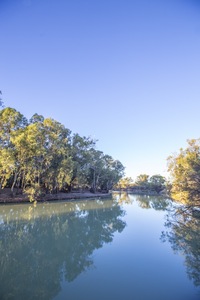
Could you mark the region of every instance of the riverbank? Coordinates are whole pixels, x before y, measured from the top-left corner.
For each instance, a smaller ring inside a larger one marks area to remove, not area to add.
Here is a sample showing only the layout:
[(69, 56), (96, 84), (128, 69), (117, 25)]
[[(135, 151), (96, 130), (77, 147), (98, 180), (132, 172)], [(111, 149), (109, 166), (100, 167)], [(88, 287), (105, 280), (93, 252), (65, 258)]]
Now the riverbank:
[[(108, 197), (112, 194), (110, 193), (92, 193), (87, 191), (83, 191), (83, 192), (60, 193), (54, 194), (47, 194), (40, 199), (37, 199), (37, 202), (58, 201), (65, 200), (87, 199), (88, 198), (92, 199), (93, 198), (104, 198)], [(5, 190), (1, 190), (0, 195), (0, 204), (13, 203), (26, 203), (30, 202), (29, 198), (25, 195), (21, 194), (12, 196), (9, 190), (3, 189)]]

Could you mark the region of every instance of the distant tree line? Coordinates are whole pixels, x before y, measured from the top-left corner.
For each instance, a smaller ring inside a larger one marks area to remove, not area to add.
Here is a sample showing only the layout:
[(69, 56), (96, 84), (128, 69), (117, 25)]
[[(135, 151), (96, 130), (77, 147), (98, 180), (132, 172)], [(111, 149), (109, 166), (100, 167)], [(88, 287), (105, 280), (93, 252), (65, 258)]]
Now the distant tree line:
[(158, 194), (165, 190), (166, 188), (166, 181), (165, 177), (162, 176), (158, 174), (159, 175), (154, 175), (150, 177), (149, 175), (145, 174), (141, 174), (136, 178), (135, 182), (131, 177), (125, 177), (119, 180), (119, 182), (115, 185), (115, 189), (120, 190), (126, 190), (141, 194)]
[(26, 193), (32, 201), (47, 193), (69, 192), (74, 188), (82, 188), (87, 189), (95, 193), (97, 190), (106, 191), (112, 189), (113, 185), (117, 183), (124, 173), (124, 167), (120, 161), (114, 159), (109, 155), (104, 154), (102, 151), (96, 150), (96, 141), (88, 137), (81, 136), (77, 133), (74, 134), (62, 124), (55, 120), (50, 118), (44, 118), (42, 115), (34, 114), (29, 121), (19, 112), (13, 108), (5, 107), (0, 112), (0, 188), (10, 188), (12, 193), (17, 189), (19, 192)]

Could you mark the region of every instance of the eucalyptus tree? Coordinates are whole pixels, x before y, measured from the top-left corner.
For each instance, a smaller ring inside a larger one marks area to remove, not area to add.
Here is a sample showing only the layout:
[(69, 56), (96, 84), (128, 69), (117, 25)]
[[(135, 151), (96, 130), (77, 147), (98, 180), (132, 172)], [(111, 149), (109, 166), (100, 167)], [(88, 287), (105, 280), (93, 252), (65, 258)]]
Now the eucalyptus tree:
[(3, 109), (0, 112), (0, 147), (6, 148), (7, 147), (12, 147), (11, 139), (14, 134), (19, 130), (22, 130), (26, 127), (28, 122), (26, 118), (19, 112), (16, 109), (8, 107)]
[[(0, 148), (0, 188), (2, 189), (6, 187), (9, 181), (11, 181), (11, 177), (12, 179), (14, 175), (15, 177), (17, 173), (17, 168), (15, 158), (15, 157), (14, 153), (12, 149), (2, 148)], [(13, 185), (12, 183), (12, 189), (10, 190), (13, 190)]]
[(100, 182), (100, 186), (101, 190), (110, 191), (116, 183), (123, 177), (124, 173), (124, 169), (125, 169), (121, 162), (119, 160), (115, 160), (109, 155), (104, 155), (103, 157), (103, 161), (104, 165), (101, 173)]
[(62, 124), (52, 119), (45, 119), (43, 123), (44, 124), (45, 138), (45, 143), (44, 147), (46, 152), (45, 162), (46, 168), (46, 173), (44, 174), (43, 183), (47, 189), (54, 192), (62, 189), (67, 187), (71, 181), (73, 174), (73, 162), (72, 158), (71, 153), (70, 139), (71, 131), (63, 126)]
[(116, 184), (123, 175), (124, 173), (124, 166), (118, 160), (114, 160), (111, 156), (107, 155), (106, 155), (101, 151), (93, 149), (91, 149), (90, 152), (90, 172), (88, 178), (89, 184), (90, 182), (91, 191), (95, 193), (97, 189), (103, 190), (107, 191), (113, 188), (114, 184)]
[(87, 186), (88, 182), (87, 183), (87, 178), (90, 166), (91, 159), (91, 155), (90, 151), (92, 150), (95, 145), (96, 141), (92, 139), (89, 137), (82, 136), (84, 137), (82, 137), (77, 133), (71, 137), (71, 143), (70, 141), (71, 149), (71, 157), (73, 161), (73, 169), (71, 178), (70, 182), (68, 186), (68, 190), (71, 191), (71, 190), (74, 185), (80, 186), (82, 187)]
[(117, 190), (118, 189), (122, 190), (126, 189), (125, 190), (130, 188), (132, 187), (134, 183), (133, 184), (133, 179), (130, 177), (124, 177), (120, 179), (115, 186)]
[(11, 183), (11, 191), (16, 186), (21, 188), (23, 192), (27, 193), (32, 201), (43, 193), (48, 192), (55, 192), (64, 188), (69, 184), (72, 175), (73, 167), (70, 150), (70, 137), (71, 131), (58, 122), (49, 118), (45, 119), (41, 116), (35, 114), (30, 123), (28, 124), (26, 119), (19, 113), (12, 109), (5, 109), (0, 115), (1, 128), (0, 135), (0, 150), (1, 154), (0, 163), (0, 179), (1, 187), (5, 187), (9, 180)]
[(54, 192), (63, 188), (70, 182), (72, 170), (72, 160), (70, 156), (70, 148), (69, 141), (71, 132), (58, 122), (52, 119), (48, 118), (41, 121), (32, 123), (27, 126), (24, 138), (19, 141), (23, 143), (26, 156), (23, 166), (24, 164), (23, 188), (31, 197), (38, 196), (43, 192)]
[(165, 188), (165, 185), (166, 181), (165, 177), (162, 176), (158, 174), (154, 175), (149, 178), (149, 187), (159, 193), (160, 192)]
[(137, 176), (136, 181), (135, 180), (136, 185), (143, 186), (147, 186), (149, 182), (149, 175), (145, 174), (141, 174)]
[(124, 166), (118, 160), (114, 160), (111, 156), (105, 154), (101, 151), (95, 149), (95, 145), (96, 141), (88, 137), (82, 137), (78, 134), (72, 135), (70, 130), (66, 128), (60, 123), (50, 118), (44, 118), (42, 115), (34, 114), (29, 121), (20, 113), (12, 108), (5, 108), (0, 111), (0, 187), (3, 188), (7, 186), (11, 187), (12, 193), (15, 187), (19, 188), (33, 200), (46, 193), (55, 193), (62, 190), (69, 191), (76, 184), (83, 187), (90, 187), (94, 192), (98, 189), (109, 190), (123, 175)]
[(172, 186), (171, 191), (172, 197), (186, 204), (194, 206), (195, 205), (200, 205), (200, 139), (193, 139), (188, 141), (188, 147), (185, 149), (180, 149), (179, 154), (173, 155), (168, 157), (168, 170), (171, 175), (171, 180)]
[(41, 123), (44, 121), (44, 117), (43, 116), (36, 113), (30, 118), (29, 123), (31, 124), (40, 122), (38, 123), (42, 122)]
[(104, 165), (103, 161), (103, 157), (104, 155), (102, 151), (97, 150), (93, 148), (91, 148), (89, 152), (90, 157), (89, 162), (89, 169), (88, 178), (88, 182), (90, 186), (90, 190), (95, 193), (99, 185), (99, 182), (101, 174), (103, 170), (103, 165)]
[(16, 110), (8, 107), (0, 111), (0, 178), (1, 188), (5, 187), (10, 179), (11, 185), (11, 190), (13, 193), (13, 189), (19, 175), (20, 171), (20, 165), (17, 159), (18, 153), (16, 148), (15, 141), (24, 131), (27, 125), (27, 119), (20, 113)]

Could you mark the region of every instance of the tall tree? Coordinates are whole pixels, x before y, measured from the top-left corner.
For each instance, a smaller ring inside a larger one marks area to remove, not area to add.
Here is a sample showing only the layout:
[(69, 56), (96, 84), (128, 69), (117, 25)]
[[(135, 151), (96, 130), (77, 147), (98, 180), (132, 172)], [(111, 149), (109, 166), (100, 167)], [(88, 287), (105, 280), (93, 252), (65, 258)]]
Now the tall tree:
[(188, 146), (185, 150), (181, 148), (179, 154), (173, 155), (168, 158), (168, 169), (171, 175), (172, 188), (171, 191), (172, 197), (186, 204), (192, 205), (192, 206), (196, 205), (200, 206), (200, 139), (193, 139), (188, 141)]
[(166, 179), (162, 176), (158, 174), (156, 175), (154, 175), (149, 178), (149, 184), (150, 188), (154, 190), (159, 193), (160, 192), (165, 188), (165, 185)]
[(17, 159), (17, 150), (14, 141), (23, 132), (26, 127), (27, 123), (27, 119), (20, 113), (14, 109), (9, 107), (0, 111), (0, 177), (1, 187), (5, 187), (10, 179), (11, 185), (11, 189), (12, 193), (19, 174), (20, 165)]
[(90, 138), (82, 137), (78, 134), (71, 135), (71, 131), (58, 122), (50, 118), (45, 119), (42, 115), (34, 114), (29, 121), (20, 113), (14, 109), (10, 107), (0, 110), (0, 188), (9, 187), (13, 193), (14, 187), (19, 188), (28, 195), (31, 200), (36, 199), (44, 193), (55, 193), (59, 191), (69, 191), (75, 184), (82, 187), (90, 187), (94, 192), (98, 189), (109, 190), (122, 177), (124, 168), (122, 164), (118, 161), (100, 151), (95, 149), (95, 141)]
[(24, 147), (26, 154), (24, 174), (23, 187), (26, 191), (32, 197), (39, 195), (44, 190), (47, 192), (55, 192), (65, 187), (65, 185), (71, 180), (72, 162), (70, 155), (70, 144), (69, 146), (70, 131), (61, 124), (53, 119), (48, 118), (43, 121), (35, 122), (27, 126), (25, 134)]
[(11, 140), (10, 142), (11, 137), (17, 132), (15, 131), (25, 128), (28, 122), (27, 121), (27, 120), (21, 113), (14, 109), (9, 107), (5, 108), (0, 111), (0, 146), (3, 147), (13, 146), (10, 144)]
[(88, 178), (88, 182), (90, 183), (91, 191), (95, 193), (97, 189), (108, 191), (109, 190), (119, 181), (119, 179), (123, 177), (124, 173), (124, 166), (118, 160), (114, 160), (111, 156), (107, 155), (104, 155), (103, 151), (94, 150), (96, 149), (91, 149), (90, 154), (91, 158), (90, 159), (90, 168), (89, 166), (90, 172)]
[(101, 179), (100, 184), (101, 190), (103, 190), (108, 191), (112, 189), (114, 185), (116, 185), (119, 180), (124, 176), (124, 169), (125, 169), (121, 162), (117, 160), (115, 160), (109, 155), (104, 155), (103, 159), (104, 163), (104, 167), (103, 167)]
[(121, 178), (116, 185), (116, 188), (121, 190), (122, 188), (122, 190), (125, 189), (125, 190), (133, 186), (133, 179), (130, 177), (123, 177), (125, 178)]
[(141, 174), (137, 176), (136, 181), (135, 180), (136, 185), (142, 185), (143, 186), (148, 185), (149, 175), (145, 174)]
[(71, 139), (71, 155), (73, 162), (73, 168), (71, 180), (68, 186), (70, 192), (72, 188), (75, 184), (76, 185), (80, 187), (84, 187), (87, 183), (87, 178), (89, 170), (91, 158), (91, 150), (95, 145), (96, 141), (90, 138), (85, 136), (81, 137), (78, 133), (74, 134)]
[(103, 168), (103, 155), (104, 155), (102, 151), (96, 150), (92, 148), (89, 152), (90, 156), (90, 160), (89, 167), (90, 172), (88, 177), (88, 181), (90, 185), (91, 189), (91, 191), (95, 193), (99, 185), (99, 182), (100, 178)]

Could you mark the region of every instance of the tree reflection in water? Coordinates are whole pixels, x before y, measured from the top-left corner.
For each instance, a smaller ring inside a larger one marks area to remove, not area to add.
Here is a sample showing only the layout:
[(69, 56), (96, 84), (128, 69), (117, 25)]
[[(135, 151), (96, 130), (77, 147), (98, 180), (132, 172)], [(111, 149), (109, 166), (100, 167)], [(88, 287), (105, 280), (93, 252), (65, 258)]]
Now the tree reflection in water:
[(123, 192), (119, 193), (113, 193), (113, 197), (116, 199), (119, 204), (132, 204), (135, 200), (141, 208), (148, 209), (152, 208), (156, 210), (166, 210), (169, 205), (171, 202), (171, 200), (167, 198), (165, 198), (161, 196), (140, 195), (133, 194), (126, 192)]
[(200, 212), (193, 210), (189, 210), (182, 206), (183, 207), (177, 207), (173, 210), (169, 210), (167, 216), (167, 221), (165, 224), (167, 231), (162, 233), (161, 238), (162, 241), (169, 241), (175, 253), (180, 253), (185, 256), (185, 260), (186, 270), (189, 277), (193, 282), (196, 286), (200, 286)]
[[(28, 218), (24, 217), (26, 212), (15, 211), (14, 213), (9, 211), (5, 212), (0, 216), (1, 224), (0, 233), (1, 237), (0, 250), (0, 299), (51, 299), (57, 295), (61, 288), (60, 286), (63, 276), (67, 282), (72, 281), (80, 274), (89, 268), (93, 266), (92, 254), (94, 250), (102, 247), (104, 243), (112, 242), (115, 232), (122, 232), (126, 225), (121, 218), (124, 214), (122, 208), (112, 201), (107, 200), (105, 205), (103, 201), (94, 201), (91, 208), (87, 209), (87, 204), (81, 203), (73, 203), (67, 212), (55, 212), (57, 206), (46, 205), (43, 209), (43, 217), (35, 214)], [(21, 213), (21, 218), (16, 217)], [(92, 201), (88, 201), (89, 206)]]
[(150, 209), (161, 210), (166, 211), (166, 219), (165, 226), (167, 229), (166, 231), (161, 233), (161, 238), (162, 242), (169, 241), (175, 253), (181, 253), (185, 257), (185, 261), (186, 269), (188, 276), (193, 282), (196, 286), (200, 286), (200, 211), (194, 210), (188, 210), (186, 207), (177, 205), (177, 203), (173, 202), (169, 199), (163, 197), (142, 195), (135, 195), (124, 193), (126, 192), (116, 195), (117, 201), (121, 203), (132, 204), (135, 200), (142, 209)]
[(139, 195), (137, 196), (136, 197), (136, 201), (137, 201), (139, 206), (142, 208), (148, 209), (152, 208), (152, 209), (165, 211), (169, 205), (170, 201), (168, 198), (164, 198), (160, 196), (153, 196), (143, 195)]

